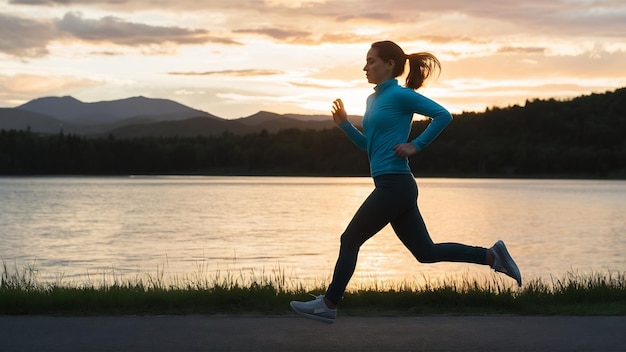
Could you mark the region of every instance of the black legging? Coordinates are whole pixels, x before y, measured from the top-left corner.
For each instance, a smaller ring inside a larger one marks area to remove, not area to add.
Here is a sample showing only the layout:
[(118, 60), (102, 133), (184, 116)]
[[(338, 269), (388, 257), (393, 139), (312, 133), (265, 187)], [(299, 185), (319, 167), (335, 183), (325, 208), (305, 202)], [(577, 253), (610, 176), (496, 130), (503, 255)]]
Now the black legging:
[(457, 243), (446, 243), (434, 244), (427, 230), (417, 206), (417, 185), (413, 176), (409, 174), (403, 175), (382, 175), (374, 178), (375, 188), (358, 210), (342, 235), (339, 255), (335, 268), (332, 281), (325, 295), (333, 303), (338, 304), (355, 269), (359, 250), (362, 244), (377, 233), (390, 222), (397, 236), (419, 262), (425, 263), (442, 262), (440, 261), (486, 264), (486, 248), (470, 246)]

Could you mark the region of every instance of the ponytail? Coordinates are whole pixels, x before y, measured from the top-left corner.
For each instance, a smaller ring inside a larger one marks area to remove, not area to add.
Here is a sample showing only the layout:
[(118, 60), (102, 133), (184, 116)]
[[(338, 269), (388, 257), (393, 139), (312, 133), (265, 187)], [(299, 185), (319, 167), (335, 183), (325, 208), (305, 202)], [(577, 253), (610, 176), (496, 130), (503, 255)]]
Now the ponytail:
[(425, 52), (421, 52), (415, 54), (405, 55), (409, 62), (410, 71), (406, 79), (406, 87), (416, 90), (421, 87), (426, 80), (433, 74), (435, 70), (441, 72), (441, 65), (438, 59), (432, 54)]
[(393, 73), (395, 78), (402, 75), (404, 71), (406, 60), (409, 60), (410, 70), (406, 80), (406, 87), (416, 90), (421, 87), (426, 80), (433, 74), (435, 70), (441, 71), (441, 66), (439, 61), (432, 53), (423, 52), (407, 55), (404, 52), (397, 44), (391, 41), (380, 41), (372, 44), (371, 47), (376, 49), (379, 57), (384, 60), (393, 60), (395, 64)]

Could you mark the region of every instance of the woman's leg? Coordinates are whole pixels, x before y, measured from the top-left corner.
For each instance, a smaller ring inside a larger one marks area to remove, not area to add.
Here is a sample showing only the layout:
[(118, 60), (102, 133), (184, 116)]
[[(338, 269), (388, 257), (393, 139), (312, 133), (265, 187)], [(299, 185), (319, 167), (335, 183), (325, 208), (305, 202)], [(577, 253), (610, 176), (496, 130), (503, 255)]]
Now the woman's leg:
[(399, 201), (394, 186), (396, 175), (379, 176), (375, 180), (376, 187), (364, 202), (358, 210), (342, 235), (339, 255), (335, 267), (332, 281), (327, 290), (325, 297), (335, 305), (339, 303), (354, 272), (360, 247), (364, 243), (378, 232), (394, 218), (406, 210), (406, 202)]
[(410, 251), (419, 262), (426, 263), (443, 262), (441, 261), (454, 262), (463, 262), (481, 264), (487, 264), (487, 249), (483, 247), (470, 246), (458, 243), (442, 243), (434, 244), (427, 230), (422, 217), (416, 204), (416, 206), (390, 222), (397, 236)]
[[(403, 243), (411, 252), (418, 261), (426, 263), (431, 263), (444, 261), (455, 262), (464, 262), (488, 265), (497, 272), (501, 272), (516, 280), (518, 285), (522, 286), (522, 278), (518, 266), (508, 252), (505, 245), (502, 241), (498, 241), (489, 249), (482, 247), (473, 246), (457, 243), (444, 243), (434, 244), (427, 230), (423, 219), (415, 202), (407, 211), (391, 221), (392, 226), (397, 235)], [(413, 183), (417, 191), (414, 180)]]
[(487, 264), (488, 249), (481, 247), (469, 246), (464, 244), (456, 243), (444, 243), (434, 244), (427, 230), (426, 226), (417, 206), (417, 186), (413, 178), (406, 188), (415, 190), (415, 203), (403, 213), (390, 222), (396, 234), (403, 243), (411, 252), (417, 260), (423, 263), (431, 263), (444, 261), (453, 262), (464, 262), (482, 264)]

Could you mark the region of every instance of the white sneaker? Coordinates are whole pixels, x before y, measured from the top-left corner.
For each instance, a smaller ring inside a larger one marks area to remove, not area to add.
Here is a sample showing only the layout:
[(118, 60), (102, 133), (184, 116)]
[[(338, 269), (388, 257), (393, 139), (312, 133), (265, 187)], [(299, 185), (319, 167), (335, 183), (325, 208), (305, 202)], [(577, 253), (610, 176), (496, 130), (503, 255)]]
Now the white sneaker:
[(489, 249), (494, 256), (494, 262), (492, 266), (491, 266), (495, 271), (503, 273), (512, 278), (515, 279), (520, 287), (522, 286), (522, 280), (520, 272), (517, 265), (508, 252), (505, 245), (503, 241), (499, 240)]
[(324, 322), (329, 324), (333, 323), (336, 317), (337, 313), (337, 309), (331, 309), (326, 306), (323, 295), (316, 296), (312, 295), (315, 299), (311, 301), (304, 302), (296, 301), (291, 301), (290, 304), (291, 308), (297, 313), (307, 318)]

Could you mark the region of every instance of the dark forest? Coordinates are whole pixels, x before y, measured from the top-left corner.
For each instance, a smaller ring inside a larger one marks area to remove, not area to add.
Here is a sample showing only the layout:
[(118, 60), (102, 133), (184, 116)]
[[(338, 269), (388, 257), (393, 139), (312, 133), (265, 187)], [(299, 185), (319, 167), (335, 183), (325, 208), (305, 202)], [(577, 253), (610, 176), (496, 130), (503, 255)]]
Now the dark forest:
[[(366, 176), (369, 172), (366, 154), (351, 143), (338, 128), (322, 130), (285, 129), (272, 134), (266, 131), (241, 135), (229, 133), (211, 137), (179, 138), (150, 137), (130, 139), (118, 138), (113, 135), (94, 137), (61, 133), (53, 135), (38, 134), (30, 131), (0, 130), (0, 175), (128, 175), (151, 174), (230, 175)], [(454, 120), (432, 145), (410, 159), (415, 176), (476, 177), (527, 177), (626, 178), (626, 87), (609, 93), (585, 96), (566, 101), (548, 100), (527, 101), (525, 105), (502, 108), (491, 108), (479, 113), (467, 112), (453, 116)], [(423, 130), (429, 121), (414, 121), (411, 139)]]

